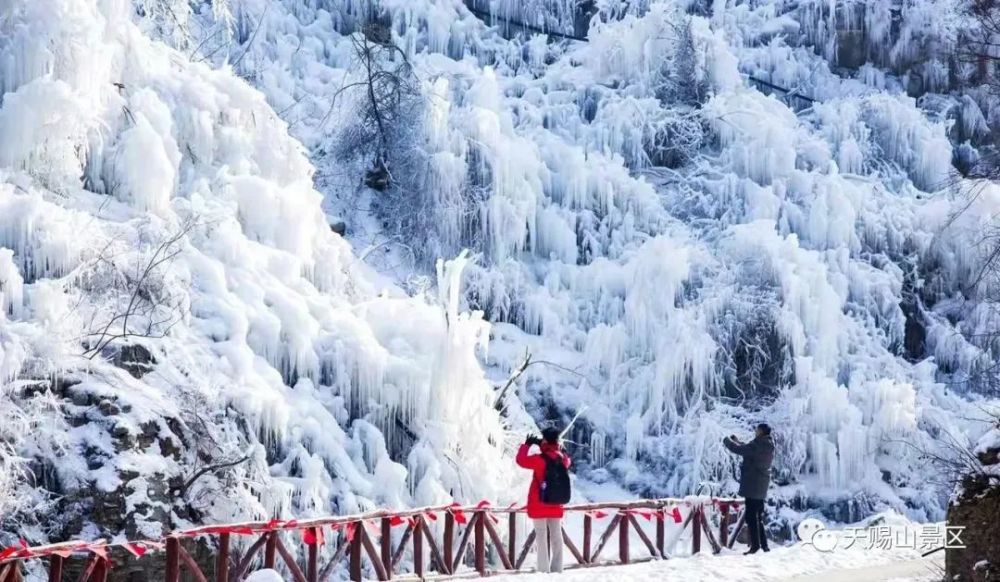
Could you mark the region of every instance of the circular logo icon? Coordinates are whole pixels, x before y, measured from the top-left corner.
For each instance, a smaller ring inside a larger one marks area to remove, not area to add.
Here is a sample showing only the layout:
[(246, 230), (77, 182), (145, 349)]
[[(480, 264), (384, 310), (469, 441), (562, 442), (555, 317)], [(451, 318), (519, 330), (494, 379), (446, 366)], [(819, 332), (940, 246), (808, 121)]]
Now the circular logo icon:
[(817, 532), (813, 535), (812, 542), (813, 547), (815, 547), (817, 551), (824, 552), (830, 552), (837, 548), (838, 540), (838, 536), (836, 532), (824, 529)]
[(807, 518), (798, 524), (797, 531), (800, 540), (808, 544), (813, 542), (814, 536), (820, 531), (825, 530), (825, 525), (820, 520), (813, 518)]

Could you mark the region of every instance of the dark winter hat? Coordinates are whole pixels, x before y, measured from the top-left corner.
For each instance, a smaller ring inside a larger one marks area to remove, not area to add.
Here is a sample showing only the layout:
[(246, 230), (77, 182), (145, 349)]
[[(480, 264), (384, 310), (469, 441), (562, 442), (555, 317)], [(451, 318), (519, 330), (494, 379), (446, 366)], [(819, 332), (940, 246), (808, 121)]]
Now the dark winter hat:
[(558, 428), (550, 427), (546, 428), (542, 431), (542, 437), (545, 442), (552, 444), (557, 444), (561, 436), (561, 432)]
[(768, 424), (764, 423), (760, 423), (757, 427), (763, 434), (767, 435), (771, 435), (771, 428)]

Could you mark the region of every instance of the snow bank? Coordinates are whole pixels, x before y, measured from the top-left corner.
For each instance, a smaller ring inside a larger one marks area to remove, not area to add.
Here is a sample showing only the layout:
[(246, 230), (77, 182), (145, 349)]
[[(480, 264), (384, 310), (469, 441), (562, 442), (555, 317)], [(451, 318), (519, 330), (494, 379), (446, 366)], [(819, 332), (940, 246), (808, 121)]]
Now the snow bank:
[(247, 582), (283, 582), (283, 578), (274, 570), (260, 570), (252, 573), (246, 578)]

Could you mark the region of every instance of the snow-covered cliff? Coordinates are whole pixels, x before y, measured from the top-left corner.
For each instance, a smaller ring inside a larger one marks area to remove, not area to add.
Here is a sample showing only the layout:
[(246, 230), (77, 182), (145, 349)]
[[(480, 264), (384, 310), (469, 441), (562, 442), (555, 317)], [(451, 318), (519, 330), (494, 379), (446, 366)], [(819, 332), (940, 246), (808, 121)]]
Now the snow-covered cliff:
[[(965, 381), (993, 363), (996, 347), (978, 340), (996, 321), (973, 287), (1000, 192), (988, 184), (971, 203), (950, 171), (957, 149), (977, 149), (993, 103), (983, 94), (906, 96), (913, 70), (901, 55), (921, 47), (918, 3), (868, 3), (903, 11), (902, 28), (868, 37), (872, 54), (893, 54), (851, 69), (840, 49), (855, 21), (877, 30), (876, 16), (828, 11), (829, 2), (500, 1), (420, 0), (12, 1), (0, 15), (0, 248), (0, 365), (5, 383), (5, 462), (34, 470), (33, 488), (9, 484), (33, 504), (90, 487), (126, 494), (130, 519), (139, 523), (171, 511), (175, 520), (224, 519), (243, 513), (302, 513), (459, 497), (515, 496), (494, 390), (529, 351), (533, 359), (504, 410), (516, 425), (524, 411), (538, 420), (582, 414), (572, 433), (580, 475), (594, 481), (613, 479), (643, 494), (678, 494), (732, 486), (733, 463), (720, 438), (766, 420), (777, 432), (776, 498), (799, 509), (821, 506), (847, 520), (889, 504), (919, 517), (940, 517), (946, 493), (927, 482), (923, 452), (976, 436), (977, 396)], [(359, 30), (372, 22), (398, 48), (385, 63), (408, 62), (419, 105), (407, 110), (405, 151), (388, 188), (372, 190), (370, 153), (344, 150), (366, 98), (351, 89), (366, 81), (358, 56)], [(591, 17), (584, 42), (526, 32), (505, 19), (568, 35), (579, 34), (581, 10)], [(747, 75), (811, 96), (813, 103), (767, 95)], [(199, 469), (249, 458), (186, 484)], [(326, 226), (340, 218), (347, 223), (349, 245)], [(142, 369), (121, 363), (147, 348)]]
[[(468, 491), (496, 493), (504, 486), (501, 424), (476, 354), (483, 352), (489, 328), (478, 315), (459, 312), (457, 291), (465, 259), (452, 257), (439, 267), (437, 293), (408, 296), (358, 261), (349, 245), (328, 227), (307, 155), (259, 93), (229, 72), (196, 62), (141, 33), (132, 3), (73, 0), (6, 2), (0, 17), (0, 161), (0, 367), (3, 383), (3, 479), (3, 501), (27, 510), (24, 519), (44, 515), (53, 535), (75, 534), (97, 520), (103, 528), (155, 536), (186, 521), (216, 521), (254, 515), (325, 513), (382, 505), (441, 502)], [(55, 504), (64, 519), (35, 511)], [(407, 456), (389, 460), (386, 442)], [(464, 423), (476, 423), (474, 435), (460, 430)]]

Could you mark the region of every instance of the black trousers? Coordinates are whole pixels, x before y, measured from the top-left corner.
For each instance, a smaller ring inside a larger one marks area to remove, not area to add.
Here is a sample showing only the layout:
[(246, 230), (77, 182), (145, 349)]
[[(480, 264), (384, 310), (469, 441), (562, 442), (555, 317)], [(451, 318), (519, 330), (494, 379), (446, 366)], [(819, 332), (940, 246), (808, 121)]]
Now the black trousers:
[(767, 549), (768, 545), (764, 529), (764, 519), (765, 499), (745, 498), (745, 524), (748, 530), (750, 541), (750, 549)]

